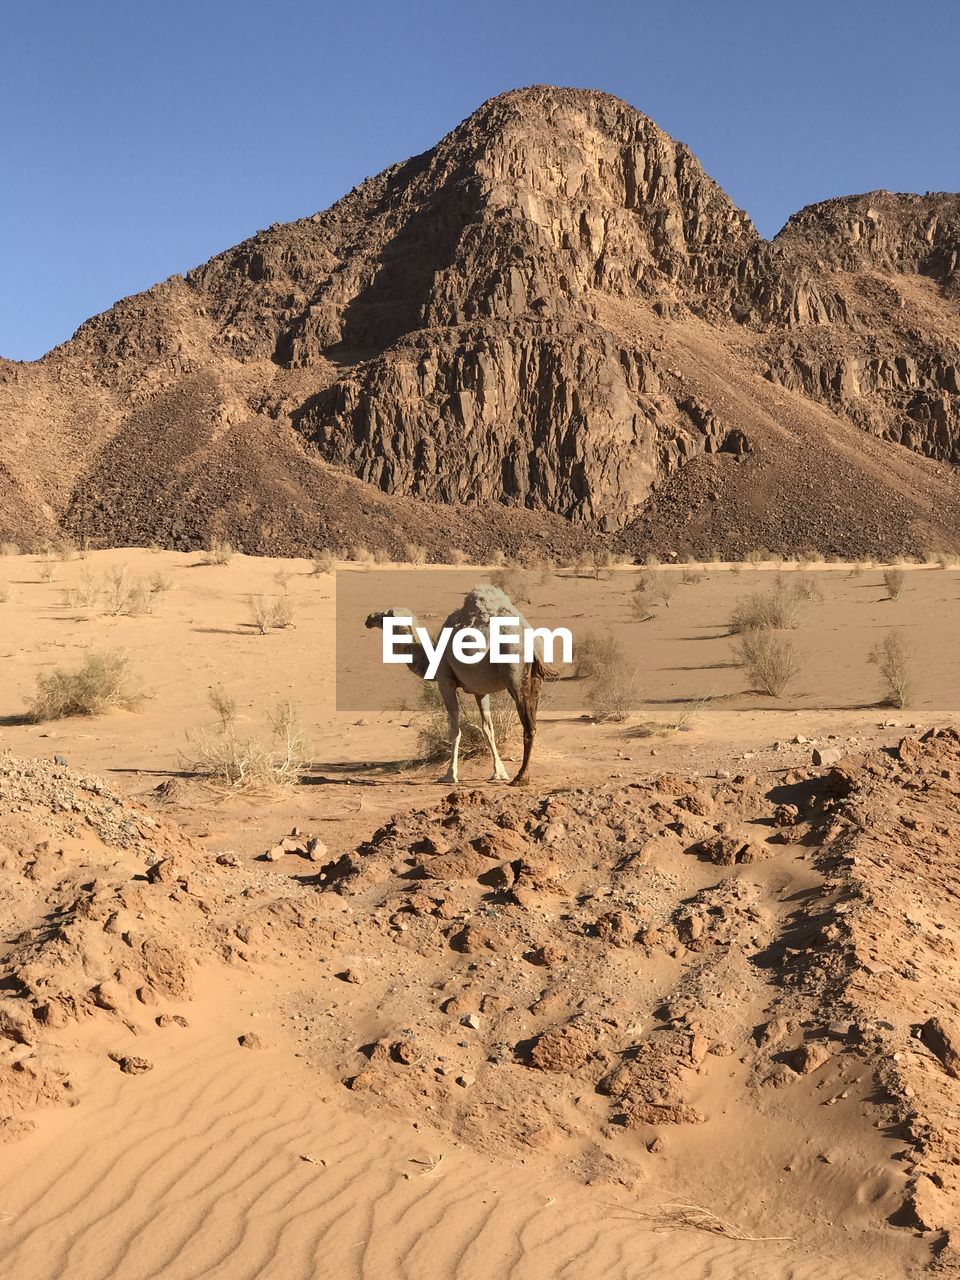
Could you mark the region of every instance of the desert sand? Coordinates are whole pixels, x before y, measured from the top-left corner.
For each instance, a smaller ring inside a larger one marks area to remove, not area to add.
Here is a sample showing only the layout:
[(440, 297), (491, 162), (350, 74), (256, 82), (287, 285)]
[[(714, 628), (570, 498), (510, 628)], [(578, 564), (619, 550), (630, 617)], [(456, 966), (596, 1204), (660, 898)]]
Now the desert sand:
[[(775, 699), (746, 691), (726, 623), (735, 600), (795, 571), (780, 566), (659, 569), (688, 579), (641, 624), (627, 607), (636, 571), (530, 573), (527, 615), (614, 631), (639, 664), (643, 702), (623, 725), (586, 719), (583, 681), (561, 679), (543, 710), (530, 789), (488, 784), (486, 760), (466, 760), (458, 790), (416, 764), (416, 678), (391, 669), (382, 711), (336, 709), (377, 644), (361, 624), (337, 682), (335, 584), (344, 614), (391, 585), (426, 615), (440, 593), (488, 579), (492, 569), (341, 568), (314, 576), (309, 562), (240, 557), (212, 566), (197, 555), (122, 549), (55, 563), (51, 582), (37, 556), (0, 558), (4, 718), (0, 732), (5, 997), (0, 1005), (5, 1145), (0, 1150), (0, 1272), (34, 1277), (359, 1276), (819, 1277), (904, 1276), (950, 1266), (956, 1122), (942, 1083), (953, 1059), (935, 1032), (958, 1006), (952, 878), (935, 856), (956, 820), (960, 749), (949, 735), (918, 741), (959, 718), (955, 571), (909, 566), (900, 600), (886, 600), (878, 567), (808, 566), (819, 587), (793, 634), (804, 664), (790, 691)], [(194, 774), (189, 739), (214, 719), (206, 691), (218, 683), (238, 700), (241, 730), (259, 735), (276, 700), (294, 698), (311, 740), (309, 764), (297, 786), (234, 795)], [(146, 685), (141, 709), (34, 724), (22, 717), (38, 675), (102, 648), (122, 648)], [(111, 618), (64, 602), (64, 591), (115, 567), (170, 580), (152, 616)], [(881, 708), (869, 648), (890, 626), (902, 630), (916, 656), (916, 693), (908, 710)], [(256, 591), (290, 596), (294, 626), (257, 635), (245, 600)], [(262, 855), (295, 829), (326, 847), (314, 862), (296, 845), (267, 862)], [(811, 767), (813, 748), (842, 756), (840, 768)]]

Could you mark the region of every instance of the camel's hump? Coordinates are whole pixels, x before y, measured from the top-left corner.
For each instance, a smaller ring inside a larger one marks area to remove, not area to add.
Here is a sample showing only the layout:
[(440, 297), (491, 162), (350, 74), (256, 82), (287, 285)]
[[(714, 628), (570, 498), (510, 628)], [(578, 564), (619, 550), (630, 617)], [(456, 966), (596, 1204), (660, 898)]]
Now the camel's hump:
[(506, 616), (518, 618), (523, 626), (527, 625), (523, 616), (503, 590), (490, 584), (478, 584), (464, 598), (463, 605), (448, 618), (446, 625), (456, 627), (472, 626), (483, 628), (492, 616)]

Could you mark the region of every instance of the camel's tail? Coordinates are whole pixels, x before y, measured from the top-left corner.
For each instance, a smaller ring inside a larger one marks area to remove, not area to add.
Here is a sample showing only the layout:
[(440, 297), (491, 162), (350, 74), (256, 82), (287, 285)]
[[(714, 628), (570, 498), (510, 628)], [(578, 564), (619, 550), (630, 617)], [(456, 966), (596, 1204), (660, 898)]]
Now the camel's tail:
[(560, 671), (554, 666), (549, 665), (545, 663), (539, 654), (534, 654), (533, 669), (535, 675), (544, 681), (556, 681), (561, 678)]

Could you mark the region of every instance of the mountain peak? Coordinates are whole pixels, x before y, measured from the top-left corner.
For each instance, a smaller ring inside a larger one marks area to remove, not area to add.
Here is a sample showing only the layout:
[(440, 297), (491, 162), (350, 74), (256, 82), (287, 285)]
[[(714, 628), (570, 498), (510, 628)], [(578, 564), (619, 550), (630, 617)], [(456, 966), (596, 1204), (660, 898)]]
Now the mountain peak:
[[(215, 528), (251, 550), (297, 551), (352, 535), (357, 502), (378, 513), (379, 529), (413, 520), (417, 543), (442, 526), (437, 504), (471, 512), (460, 536), (465, 547), (495, 526), (480, 511), (503, 506), (559, 525), (615, 533), (626, 548), (741, 553), (755, 546), (794, 551), (810, 546), (876, 557), (916, 547), (933, 536), (945, 546), (960, 523), (960, 494), (935, 463), (960, 461), (960, 336), (955, 301), (960, 270), (959, 198), (870, 194), (811, 205), (768, 244), (685, 147), (624, 101), (598, 91), (534, 85), (491, 98), (428, 151), (372, 177), (324, 212), (270, 229), (90, 321), (39, 365), (15, 369), (0, 390), (10, 428), (0, 439), (0, 472), (7, 511), (26, 510), (16, 493), (44, 494), (43, 518), (107, 541), (197, 544)], [(335, 502), (354, 514), (340, 524)]]

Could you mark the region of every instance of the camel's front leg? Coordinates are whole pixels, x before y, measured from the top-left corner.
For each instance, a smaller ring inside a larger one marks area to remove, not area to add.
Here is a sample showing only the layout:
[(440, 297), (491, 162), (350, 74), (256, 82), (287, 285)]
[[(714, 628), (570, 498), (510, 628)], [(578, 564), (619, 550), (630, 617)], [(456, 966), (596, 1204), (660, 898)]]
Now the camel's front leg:
[(440, 778), (440, 782), (458, 784), (458, 760), (461, 735), (460, 720), (460, 707), (457, 688), (452, 682), (441, 677), (437, 682), (439, 691), (448, 715), (448, 729), (451, 745), (451, 758), (447, 773)]
[(508, 780), (508, 775), (497, 749), (491, 711), (491, 701), (489, 693), (484, 695), (475, 695), (478, 708), (480, 714), (482, 731), (489, 747), (493, 759), (494, 771), (491, 781)]

